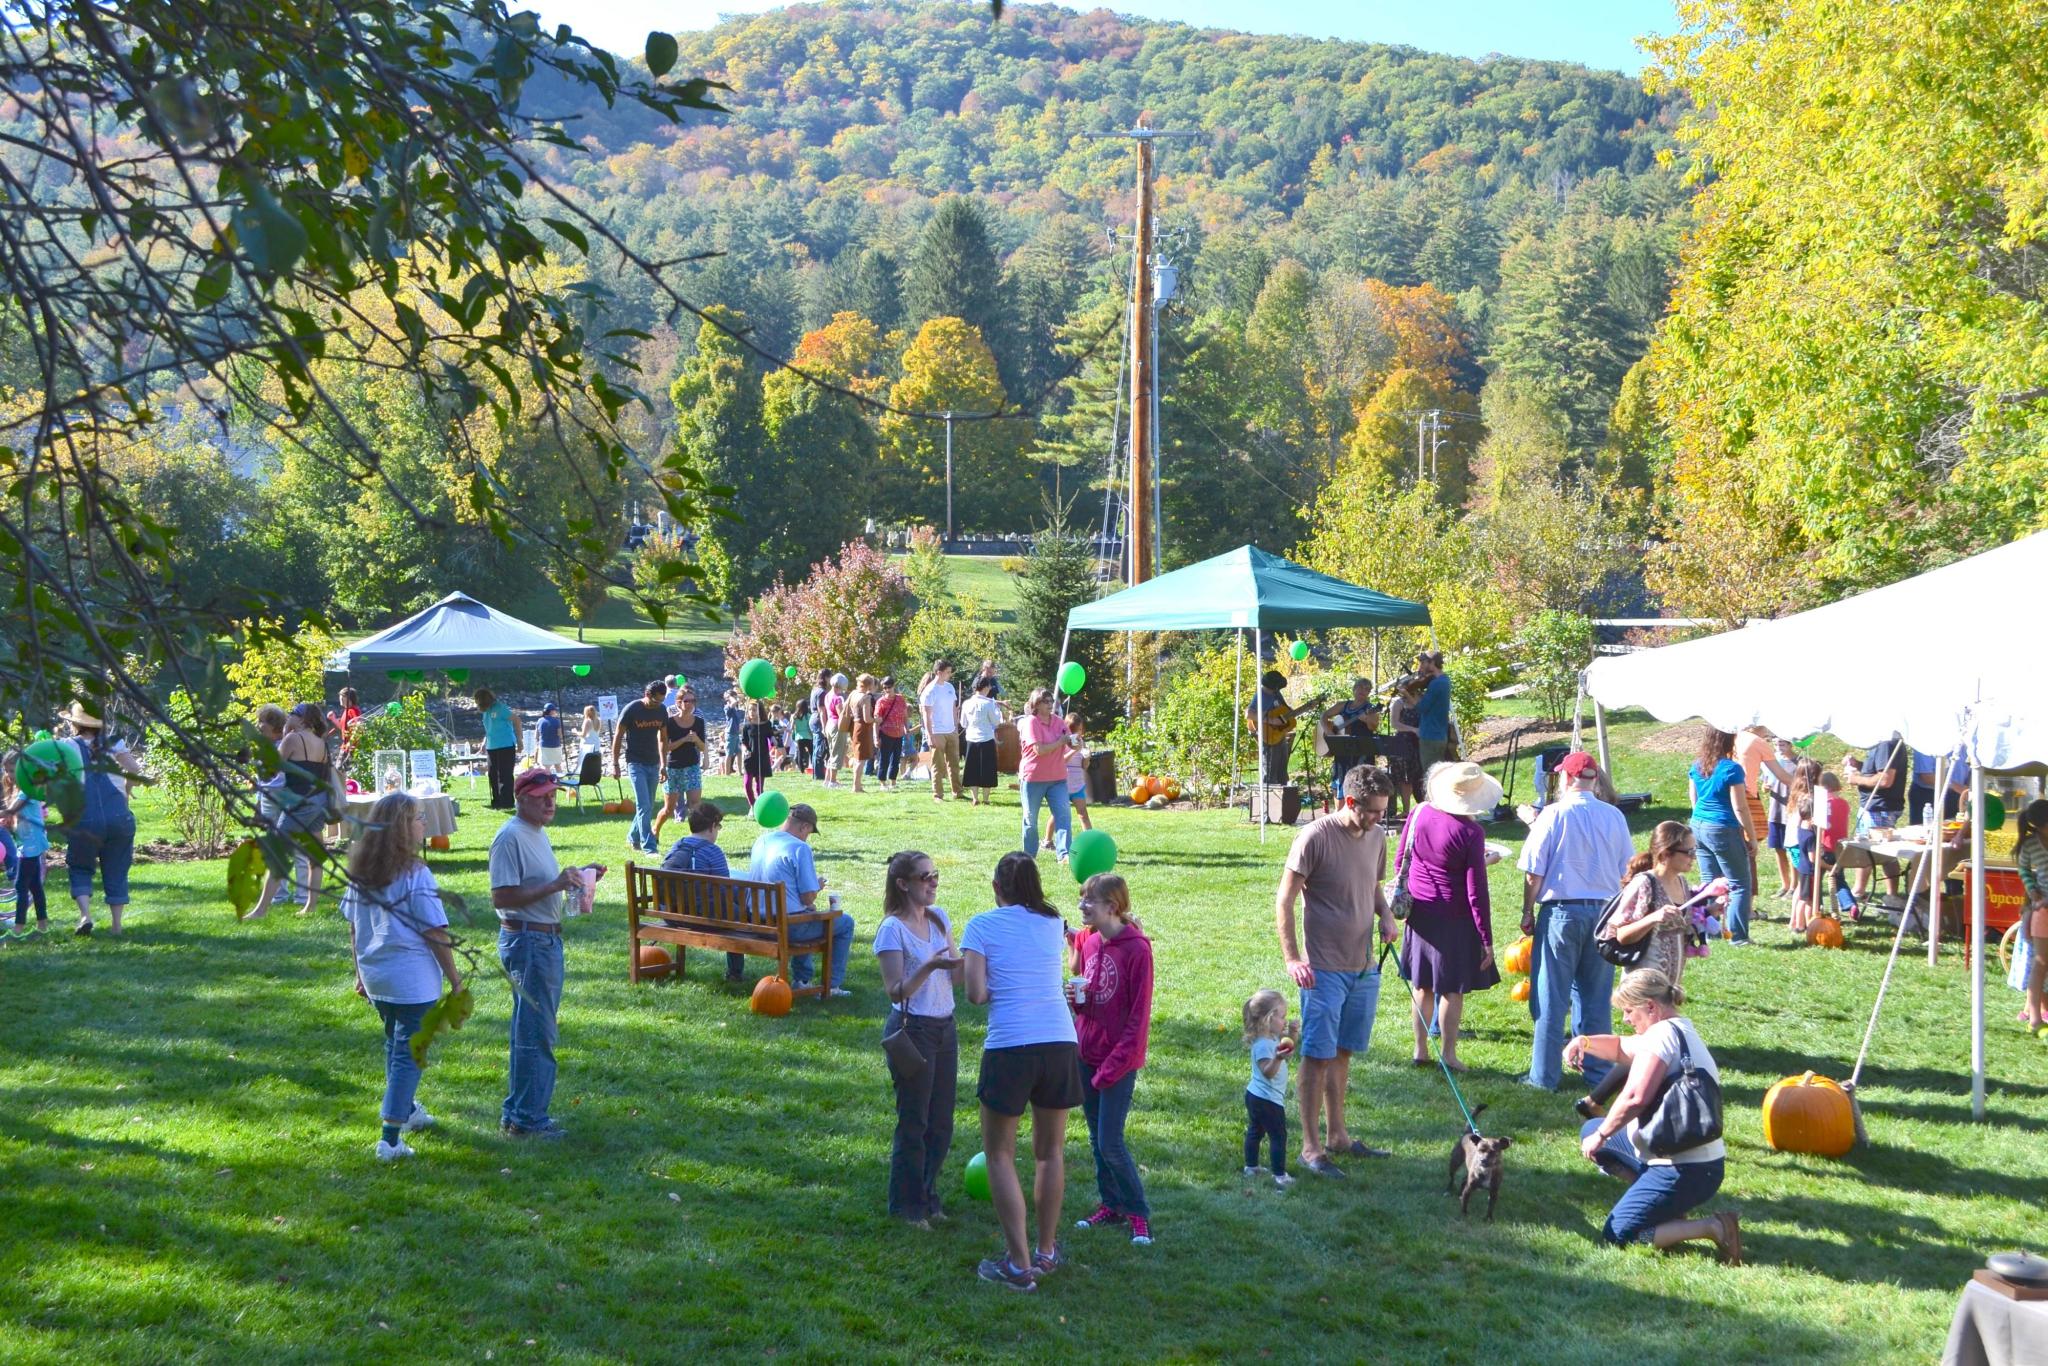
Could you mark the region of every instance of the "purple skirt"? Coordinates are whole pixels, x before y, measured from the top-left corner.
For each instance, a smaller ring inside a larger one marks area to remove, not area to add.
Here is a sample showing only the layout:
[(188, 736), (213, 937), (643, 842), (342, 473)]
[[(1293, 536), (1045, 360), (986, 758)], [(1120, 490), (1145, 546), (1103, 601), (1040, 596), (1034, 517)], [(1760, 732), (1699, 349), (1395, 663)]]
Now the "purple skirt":
[(1501, 981), (1497, 964), (1484, 964), (1484, 945), (1473, 922), (1471, 908), (1461, 903), (1416, 901), (1410, 913), (1400, 950), (1403, 973), (1412, 986), (1442, 993), (1463, 994), (1487, 989)]

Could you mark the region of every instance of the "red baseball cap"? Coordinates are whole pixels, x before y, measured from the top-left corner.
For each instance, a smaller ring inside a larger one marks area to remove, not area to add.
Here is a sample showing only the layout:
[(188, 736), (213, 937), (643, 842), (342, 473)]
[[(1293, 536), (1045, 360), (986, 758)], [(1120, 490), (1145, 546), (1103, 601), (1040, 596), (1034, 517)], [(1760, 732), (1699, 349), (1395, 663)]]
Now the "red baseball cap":
[(513, 785), (515, 796), (538, 796), (554, 790), (562, 784), (553, 772), (543, 768), (531, 768), (519, 774)]
[(1594, 756), (1584, 751), (1574, 751), (1566, 756), (1558, 766), (1558, 771), (1569, 778), (1576, 779), (1590, 770), (1595, 770), (1597, 766)]

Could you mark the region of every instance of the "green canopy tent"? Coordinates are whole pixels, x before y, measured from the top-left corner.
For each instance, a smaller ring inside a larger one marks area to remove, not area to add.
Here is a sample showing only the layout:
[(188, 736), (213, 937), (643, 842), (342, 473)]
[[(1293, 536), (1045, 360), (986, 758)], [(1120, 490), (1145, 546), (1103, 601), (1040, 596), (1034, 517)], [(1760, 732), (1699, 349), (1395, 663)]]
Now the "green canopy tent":
[(1062, 665), (1072, 631), (1183, 631), (1231, 629), (1237, 633), (1240, 660), (1235, 702), (1232, 786), (1236, 785), (1238, 740), (1243, 724), (1242, 689), (1243, 633), (1253, 631), (1255, 667), (1262, 662), (1265, 631), (1347, 627), (1430, 626), (1431, 618), (1427, 606), (1364, 588), (1305, 567), (1248, 544), (1070, 611), (1061, 650)]

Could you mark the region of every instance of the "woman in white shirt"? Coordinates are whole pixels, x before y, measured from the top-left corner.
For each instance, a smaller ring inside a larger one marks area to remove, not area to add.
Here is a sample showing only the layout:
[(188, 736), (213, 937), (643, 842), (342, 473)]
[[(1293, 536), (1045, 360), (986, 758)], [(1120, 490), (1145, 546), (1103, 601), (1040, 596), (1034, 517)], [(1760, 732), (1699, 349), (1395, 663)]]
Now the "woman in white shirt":
[(995, 679), (985, 678), (976, 682), (974, 690), (961, 706), (960, 719), (965, 749), (963, 781), (973, 805), (992, 804), (992, 794), (997, 782), (997, 728), (1006, 717), (1001, 704), (994, 699)]
[(1605, 1117), (1588, 1120), (1582, 1129), (1582, 1150), (1587, 1159), (1630, 1184), (1605, 1221), (1601, 1236), (1610, 1243), (1649, 1242), (1661, 1250), (1694, 1239), (1712, 1239), (1726, 1264), (1741, 1264), (1739, 1217), (1731, 1210), (1703, 1218), (1684, 1217), (1719, 1191), (1725, 1176), (1725, 1145), (1721, 1138), (1668, 1154), (1654, 1154), (1640, 1141), (1641, 1121), (1659, 1107), (1667, 1081), (1688, 1064), (1719, 1083), (1718, 1066), (1690, 1020), (1676, 1013), (1685, 993), (1653, 968), (1626, 975), (1613, 993), (1613, 1003), (1634, 1032), (1633, 1039), (1613, 1035), (1579, 1036), (1566, 1045), (1564, 1065), (1577, 1068), (1588, 1054), (1629, 1068), (1621, 1097)]
[(952, 993), (965, 965), (954, 949), (949, 917), (935, 904), (939, 877), (929, 856), (916, 850), (896, 853), (887, 866), (883, 899), (884, 917), (875, 934), (874, 949), (891, 1006), (882, 1037), (896, 1096), (897, 1121), (893, 1140), (888, 1195), (890, 1214), (922, 1229), (945, 1217), (936, 1184), (951, 1144), (957, 1091), (958, 1044)]
[(406, 792), (393, 792), (376, 801), (349, 857), (347, 890), (342, 902), (356, 968), (355, 990), (375, 1006), (384, 1023), (386, 1070), (381, 1136), (374, 1150), (379, 1161), (392, 1162), (415, 1156), (402, 1135), (432, 1126), (436, 1121), (415, 1100), (421, 1070), (409, 1047), (428, 1010), (438, 1001), (443, 977), (451, 993), (462, 990), (437, 884), (418, 854), (425, 835), (418, 801)]
[[(1083, 1103), (1075, 1026), (1062, 988), (1067, 934), (1058, 912), (1045, 899), (1034, 859), (1015, 851), (999, 861), (993, 885), (998, 907), (972, 919), (961, 938), (968, 1000), (990, 1007), (977, 1091), (989, 1188), (1005, 1239), (1005, 1255), (981, 1261), (976, 1274), (1021, 1292), (1034, 1290), (1037, 1277), (1056, 1271), (1062, 1260), (1056, 1241), (1064, 1190), (1063, 1146), (1068, 1111)], [(1037, 1240), (1034, 1248), (1026, 1226), (1026, 1208), (1015, 1166), (1018, 1131), (1026, 1108), (1032, 1115)]]

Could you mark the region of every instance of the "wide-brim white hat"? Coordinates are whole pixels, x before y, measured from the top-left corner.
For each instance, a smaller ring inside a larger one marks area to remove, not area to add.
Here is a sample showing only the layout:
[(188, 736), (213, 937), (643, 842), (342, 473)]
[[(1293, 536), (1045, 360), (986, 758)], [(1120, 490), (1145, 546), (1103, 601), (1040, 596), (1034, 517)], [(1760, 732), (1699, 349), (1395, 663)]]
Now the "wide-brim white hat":
[(1445, 762), (1432, 767), (1426, 777), (1426, 799), (1430, 805), (1455, 814), (1474, 817), (1491, 816), (1502, 797), (1502, 785), (1474, 762)]

